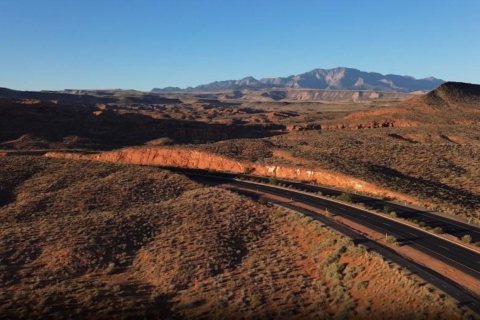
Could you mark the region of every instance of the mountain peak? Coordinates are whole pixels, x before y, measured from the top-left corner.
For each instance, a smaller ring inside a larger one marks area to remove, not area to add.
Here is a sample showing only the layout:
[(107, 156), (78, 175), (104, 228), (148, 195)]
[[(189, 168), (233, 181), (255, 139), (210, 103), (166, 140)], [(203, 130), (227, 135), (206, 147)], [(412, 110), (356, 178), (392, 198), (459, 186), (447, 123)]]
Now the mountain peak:
[[(430, 91), (442, 84), (445, 81), (432, 77), (421, 79), (416, 79), (410, 76), (403, 76), (390, 74), (384, 75), (374, 72), (365, 72), (357, 69), (344, 67), (338, 67), (331, 69), (324, 69), (318, 68), (295, 76), (272, 78), (264, 78), (258, 80), (251, 76), (238, 80), (217, 81), (192, 88), (191, 90), (204, 91), (227, 90), (252, 89), (289, 88), (319, 89), (328, 90), (368, 90), (398, 92)], [(154, 91), (167, 91), (164, 89), (154, 89)]]

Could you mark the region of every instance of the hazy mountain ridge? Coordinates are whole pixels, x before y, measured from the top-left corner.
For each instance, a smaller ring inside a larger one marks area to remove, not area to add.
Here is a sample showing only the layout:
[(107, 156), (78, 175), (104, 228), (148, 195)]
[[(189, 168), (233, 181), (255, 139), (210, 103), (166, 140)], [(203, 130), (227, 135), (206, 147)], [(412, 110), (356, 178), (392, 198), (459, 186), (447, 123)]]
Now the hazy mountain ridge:
[[(391, 74), (383, 75), (379, 73), (371, 72), (366, 72), (351, 68), (335, 68), (333, 69), (316, 69), (294, 76), (271, 78), (265, 78), (258, 80), (252, 77), (248, 77), (238, 80), (232, 80), (218, 81), (194, 87), (189, 87), (183, 90), (190, 91), (203, 91), (251, 89), (286, 88), (311, 89), (336, 90), (364, 90), (387, 91), (401, 92), (430, 91), (446, 81), (432, 77), (421, 79), (416, 79), (410, 76), (403, 76)], [(163, 89), (155, 88), (151, 92), (176, 91), (184, 91), (177, 87), (168, 87)]]

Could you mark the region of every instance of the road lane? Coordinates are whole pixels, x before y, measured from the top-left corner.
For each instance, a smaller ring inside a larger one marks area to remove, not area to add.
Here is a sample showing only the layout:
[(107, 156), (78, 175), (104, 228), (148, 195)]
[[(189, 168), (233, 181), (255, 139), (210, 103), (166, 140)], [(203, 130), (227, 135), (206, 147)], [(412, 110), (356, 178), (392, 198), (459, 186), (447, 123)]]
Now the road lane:
[[(357, 243), (360, 243), (369, 249), (379, 253), (385, 258), (409, 270), (412, 274), (416, 274), (423, 279), (440, 289), (447, 294), (453, 297), (462, 304), (466, 305), (475, 312), (480, 314), (480, 299), (469, 292), (450, 279), (439, 273), (406, 258), (400, 255), (390, 248), (381, 244), (374, 242), (360, 234), (341, 224), (327, 217), (294, 204), (281, 201), (269, 200), (275, 204), (290, 210), (300, 212), (321, 222), (329, 227), (338, 231), (352, 239)], [(242, 187), (243, 190), (237, 192), (251, 197), (251, 193), (243, 189), (249, 189), (256, 192), (256, 186), (251, 184), (250, 188), (246, 188)]]

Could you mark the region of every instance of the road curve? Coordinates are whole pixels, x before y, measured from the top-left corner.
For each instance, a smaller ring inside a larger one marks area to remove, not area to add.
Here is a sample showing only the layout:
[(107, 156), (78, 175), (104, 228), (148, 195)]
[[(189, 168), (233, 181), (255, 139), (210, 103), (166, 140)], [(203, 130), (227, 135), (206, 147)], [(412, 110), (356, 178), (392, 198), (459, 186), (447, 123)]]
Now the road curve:
[[(293, 190), (288, 190), (269, 185), (258, 184), (232, 179), (228, 179), (211, 176), (210, 177), (187, 174), (189, 177), (203, 181), (221, 184), (228, 182), (231, 186), (274, 195), (300, 202), (323, 210), (328, 209), (332, 214), (341, 216), (379, 232), (395, 236), (402, 245), (408, 245), (424, 253), (450, 265), (476, 278), (480, 278), (480, 254), (461, 246), (412, 227), (348, 205), (310, 195)], [(401, 257), (392, 250), (371, 241), (367, 240), (368, 247), (380, 253), (390, 260), (408, 268), (412, 272), (418, 273), (422, 278), (436, 286), (459, 301), (467, 305), (473, 310), (480, 314), (480, 299), (462, 288), (453, 281), (427, 268)], [(303, 208), (296, 207), (291, 204), (283, 203), (282, 206), (307, 214), (318, 219), (343, 233), (349, 232), (348, 236), (357, 239), (366, 239), (352, 231), (345, 231), (345, 226), (341, 231), (332, 220), (313, 213)]]
[[(376, 210), (383, 210), (384, 206), (388, 206), (396, 212), (398, 217), (406, 219), (416, 219), (425, 222), (425, 224), (433, 228), (438, 227), (442, 227), (444, 232), (460, 238), (468, 234), (472, 237), (472, 242), (480, 241), (480, 227), (465, 223), (452, 219), (447, 216), (442, 216), (438, 214), (423, 210), (401, 205), (397, 203), (386, 200), (376, 198), (357, 194), (350, 194), (354, 203), (362, 203)], [(323, 195), (334, 196), (340, 196), (344, 191), (334, 189), (316, 185), (286, 180), (278, 179), (277, 181), (280, 183), (293, 186), (294, 188), (316, 193), (320, 191)], [(269, 179), (265, 177), (247, 176), (250, 178), (258, 180), (268, 183)]]
[(329, 227), (334, 229), (354, 240), (354, 242), (359, 243), (365, 246), (370, 250), (377, 252), (387, 259), (403, 267), (407, 268), (412, 274), (416, 274), (421, 278), (440, 289), (447, 294), (453, 297), (463, 305), (465, 305), (475, 312), (480, 314), (480, 299), (474, 296), (469, 292), (450, 279), (426, 267), (412, 261), (401, 256), (392, 249), (370, 240), (333, 220), (309, 210), (289, 203), (275, 202), (274, 203), (282, 207), (302, 213), (322, 222)]
[(267, 185), (253, 184), (247, 182), (234, 180), (230, 182), (231, 185), (256, 190), (301, 202), (316, 208), (323, 209), (327, 208), (333, 214), (341, 216), (381, 233), (395, 236), (402, 245), (408, 245), (454, 267), (476, 278), (480, 278), (480, 254), (464, 247), (433, 235), (429, 233), (398, 222), (369, 212), (340, 203), (291, 190), (282, 189)]
[[(460, 238), (467, 234), (472, 237), (472, 242), (480, 241), (480, 227), (452, 219), (445, 215), (414, 208), (390, 201), (363, 195), (355, 194), (350, 194), (354, 203), (363, 203), (369, 207), (376, 210), (383, 210), (385, 206), (388, 206), (396, 212), (399, 218), (410, 219), (415, 219), (423, 222), (427, 225), (433, 228), (441, 226), (444, 232)], [(289, 185), (297, 189), (315, 193), (321, 192), (324, 196), (340, 196), (344, 191), (317, 185), (281, 179), (277, 179), (278, 183)], [(215, 176), (233, 179), (243, 177), (267, 183), (269, 182), (269, 177), (264, 177), (249, 175), (220, 172), (215, 172)], [(186, 169), (176, 168), (167, 168), (171, 170), (176, 170), (183, 173), (200, 174), (198, 173), (207, 174), (205, 170)]]

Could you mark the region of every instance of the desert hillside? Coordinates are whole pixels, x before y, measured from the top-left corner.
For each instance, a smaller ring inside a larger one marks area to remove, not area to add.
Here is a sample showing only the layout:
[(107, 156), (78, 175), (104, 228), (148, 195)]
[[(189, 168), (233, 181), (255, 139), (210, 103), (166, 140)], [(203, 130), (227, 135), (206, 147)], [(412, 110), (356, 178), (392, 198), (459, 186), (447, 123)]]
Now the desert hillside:
[(67, 315), (83, 318), (212, 318), (262, 318), (303, 319), (307, 318), (408, 319), (420, 314), (429, 319), (456, 319), (469, 314), (463, 309), (459, 309), (453, 301), (394, 266), (309, 218), (265, 206), (223, 189), (202, 186), (180, 175), (156, 168), (31, 157), (12, 157), (0, 158), (0, 230), (2, 237), (0, 244), (0, 318), (63, 318)]
[(427, 94), (419, 95), (401, 102), (398, 105), (373, 111), (366, 111), (357, 113), (353, 113), (344, 118), (346, 126), (358, 128), (366, 127), (370, 123), (377, 122), (378, 124), (389, 123), (393, 126), (398, 127), (432, 125), (473, 124), (478, 124), (480, 121), (480, 85), (456, 82), (447, 82)]

